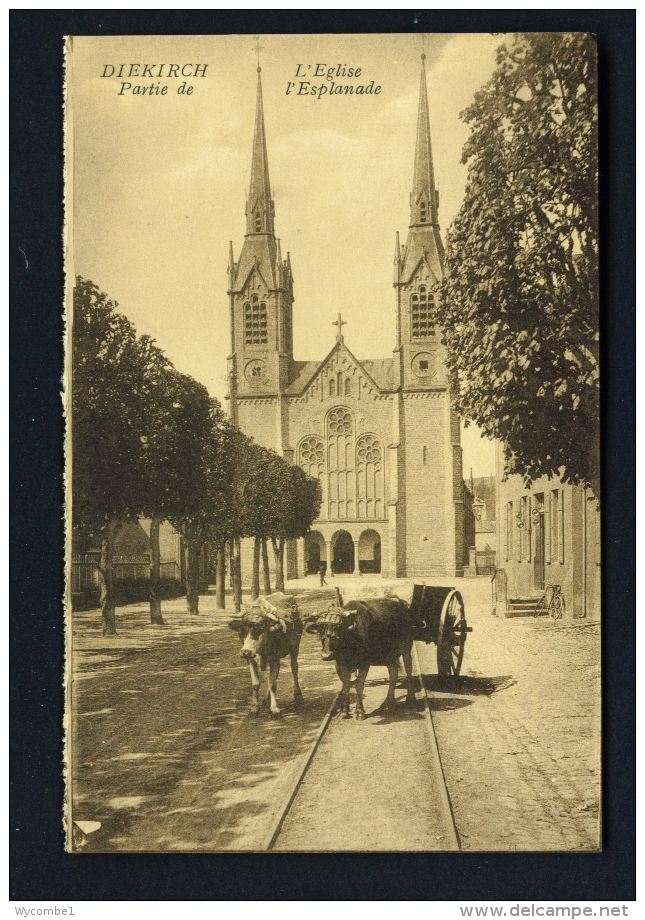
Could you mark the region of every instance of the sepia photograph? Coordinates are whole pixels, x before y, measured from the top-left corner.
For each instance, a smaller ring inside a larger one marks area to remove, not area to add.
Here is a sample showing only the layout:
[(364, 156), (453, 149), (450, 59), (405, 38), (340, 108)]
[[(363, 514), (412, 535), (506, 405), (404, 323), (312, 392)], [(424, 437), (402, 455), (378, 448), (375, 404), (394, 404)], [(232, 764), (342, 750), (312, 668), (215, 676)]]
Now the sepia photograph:
[(225, 35), (68, 35), (65, 40), (65, 633), (65, 836), (69, 853), (595, 852), (601, 850), (601, 534), (597, 47), (587, 32), (396, 33)]

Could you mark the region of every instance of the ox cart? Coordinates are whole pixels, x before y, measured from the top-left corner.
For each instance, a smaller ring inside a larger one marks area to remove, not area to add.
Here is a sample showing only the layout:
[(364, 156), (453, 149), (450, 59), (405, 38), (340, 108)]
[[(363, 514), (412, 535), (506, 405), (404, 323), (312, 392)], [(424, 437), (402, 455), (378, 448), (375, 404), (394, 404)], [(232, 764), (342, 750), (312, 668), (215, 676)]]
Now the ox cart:
[(437, 670), (440, 678), (459, 677), (467, 634), (473, 629), (467, 625), (463, 600), (460, 592), (451, 587), (438, 587), (415, 584), (410, 607), (415, 623), (414, 638), (437, 646)]

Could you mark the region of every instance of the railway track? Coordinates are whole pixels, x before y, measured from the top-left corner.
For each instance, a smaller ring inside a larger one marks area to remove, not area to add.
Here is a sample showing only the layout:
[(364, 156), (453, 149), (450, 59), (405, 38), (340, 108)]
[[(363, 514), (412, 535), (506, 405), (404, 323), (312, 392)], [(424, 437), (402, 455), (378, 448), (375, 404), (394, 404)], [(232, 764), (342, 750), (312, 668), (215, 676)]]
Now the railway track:
[[(420, 680), (423, 705), (424, 750), (427, 754), (427, 762), (423, 764), (422, 772), (428, 774), (428, 783), (434, 786), (431, 791), (437, 802), (437, 806), (441, 816), (441, 827), (444, 833), (439, 839), (445, 840), (440, 849), (460, 850), (459, 834), (456, 826), (439, 754), (427, 691), (423, 682), (416, 641), (412, 649), (413, 668), (414, 676)], [(270, 851), (277, 848), (285, 822), (296, 804), (304, 781), (320, 749), (321, 743), (330, 726), (340, 698), (340, 691), (335, 696), (320, 725), (310, 746), (294, 765), (286, 793), (262, 842), (260, 849)], [(419, 794), (424, 795), (427, 790), (421, 789)]]

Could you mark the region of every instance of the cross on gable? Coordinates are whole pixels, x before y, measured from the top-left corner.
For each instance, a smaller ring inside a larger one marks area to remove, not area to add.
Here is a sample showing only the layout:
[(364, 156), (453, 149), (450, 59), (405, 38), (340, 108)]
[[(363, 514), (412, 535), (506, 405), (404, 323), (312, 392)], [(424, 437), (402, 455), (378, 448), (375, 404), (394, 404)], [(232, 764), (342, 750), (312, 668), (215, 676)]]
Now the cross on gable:
[(338, 330), (336, 338), (337, 342), (341, 343), (344, 342), (342, 331), (342, 326), (347, 324), (347, 322), (342, 320), (341, 315), (339, 311), (338, 318), (336, 321), (332, 322), (332, 325), (337, 326)]

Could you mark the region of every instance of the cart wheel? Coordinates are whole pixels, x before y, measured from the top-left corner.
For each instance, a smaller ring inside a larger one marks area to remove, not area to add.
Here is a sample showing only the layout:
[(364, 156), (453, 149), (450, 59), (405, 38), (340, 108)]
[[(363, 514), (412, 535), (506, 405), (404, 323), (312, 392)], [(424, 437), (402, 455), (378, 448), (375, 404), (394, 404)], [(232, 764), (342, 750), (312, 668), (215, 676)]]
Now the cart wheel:
[(551, 617), (554, 619), (558, 619), (562, 618), (565, 610), (565, 603), (563, 595), (556, 595), (553, 599), (549, 612)]
[(463, 657), (467, 631), (467, 626), (463, 601), (460, 593), (455, 590), (449, 593), (443, 605), (439, 626), (437, 641), (437, 666), (439, 678), (444, 678), (452, 676), (459, 677)]

